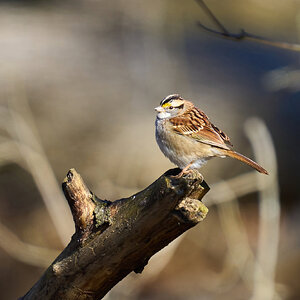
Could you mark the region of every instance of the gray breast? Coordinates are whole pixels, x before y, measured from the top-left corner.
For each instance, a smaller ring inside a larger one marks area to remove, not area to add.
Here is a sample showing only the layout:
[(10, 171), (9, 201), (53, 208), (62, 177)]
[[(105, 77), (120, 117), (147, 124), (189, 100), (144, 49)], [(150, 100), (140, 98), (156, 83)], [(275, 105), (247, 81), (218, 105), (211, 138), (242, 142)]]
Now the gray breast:
[(184, 155), (182, 155), (181, 151), (176, 144), (176, 140), (183, 138), (179, 136), (173, 132), (172, 132), (170, 128), (168, 130), (168, 121), (166, 120), (162, 120), (157, 118), (156, 121), (156, 137), (157, 145), (158, 143), (160, 149), (163, 153), (170, 161), (176, 165), (181, 168), (183, 168), (188, 164), (189, 160), (189, 158)]

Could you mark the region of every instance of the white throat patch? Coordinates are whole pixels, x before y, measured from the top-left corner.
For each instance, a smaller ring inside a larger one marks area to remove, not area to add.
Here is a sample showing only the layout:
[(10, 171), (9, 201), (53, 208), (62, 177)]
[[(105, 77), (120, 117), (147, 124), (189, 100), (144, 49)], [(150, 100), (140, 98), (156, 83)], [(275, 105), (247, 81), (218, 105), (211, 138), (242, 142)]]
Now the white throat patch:
[(165, 119), (171, 117), (171, 114), (169, 112), (163, 111), (165, 112), (159, 112), (157, 115), (158, 118), (161, 119)]

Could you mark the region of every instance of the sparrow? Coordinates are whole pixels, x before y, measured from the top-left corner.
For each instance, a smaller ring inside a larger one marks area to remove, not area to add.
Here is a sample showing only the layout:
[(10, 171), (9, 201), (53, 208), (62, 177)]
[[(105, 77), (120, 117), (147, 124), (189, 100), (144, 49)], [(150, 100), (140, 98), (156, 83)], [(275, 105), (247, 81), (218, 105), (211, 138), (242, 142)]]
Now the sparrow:
[(191, 102), (182, 98), (177, 94), (172, 94), (163, 99), (160, 103), (160, 106), (156, 107), (157, 114), (155, 124), (155, 132), (157, 144), (165, 156), (182, 170), (176, 177), (179, 178), (188, 173), (193, 169), (199, 169), (210, 159), (214, 157), (222, 157), (220, 158), (230, 157), (238, 160), (248, 165), (264, 175), (269, 173), (260, 165), (242, 154), (235, 152), (228, 136), (211, 122), (205, 113), (199, 109)]

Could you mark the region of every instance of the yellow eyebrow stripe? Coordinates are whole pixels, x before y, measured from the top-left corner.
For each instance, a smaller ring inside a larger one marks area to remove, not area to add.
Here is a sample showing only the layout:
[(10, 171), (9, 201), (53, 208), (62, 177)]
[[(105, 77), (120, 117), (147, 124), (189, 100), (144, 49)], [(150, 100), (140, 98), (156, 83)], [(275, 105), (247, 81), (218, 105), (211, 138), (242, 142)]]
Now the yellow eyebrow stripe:
[(174, 108), (179, 108), (183, 106), (184, 103), (183, 100), (177, 99), (175, 100), (174, 100), (167, 102), (163, 103), (162, 106), (163, 108), (167, 108), (171, 106), (176, 107)]
[(167, 103), (165, 103), (161, 106), (164, 108), (172, 106), (171, 105), (168, 101)]

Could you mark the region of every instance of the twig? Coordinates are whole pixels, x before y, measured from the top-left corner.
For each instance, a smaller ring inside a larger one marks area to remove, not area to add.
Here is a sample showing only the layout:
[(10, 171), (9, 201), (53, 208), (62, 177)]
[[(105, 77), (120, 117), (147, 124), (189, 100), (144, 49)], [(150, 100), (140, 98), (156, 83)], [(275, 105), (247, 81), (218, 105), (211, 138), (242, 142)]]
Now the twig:
[(248, 194), (256, 192), (263, 187), (262, 185), (258, 187), (257, 180), (257, 176), (256, 171), (250, 171), (248, 172), (229, 179), (225, 181), (227, 187), (225, 187), (223, 182), (218, 182), (211, 185), (211, 189), (210, 193), (206, 196), (206, 205), (208, 206), (217, 205), (225, 202), (229, 202), (233, 200), (231, 193), (228, 193), (228, 188), (238, 197), (244, 196)]
[(280, 213), (280, 206), (278, 185), (277, 172), (277, 163), (275, 149), (269, 132), (265, 124), (260, 119), (254, 118), (247, 121), (245, 129), (253, 147), (258, 161), (263, 163), (269, 171), (271, 175), (263, 177), (261, 176), (257, 180), (259, 185), (265, 186), (259, 193), (260, 198), (259, 207), (259, 233), (257, 255), (254, 273), (254, 282), (253, 295), (251, 299), (261, 299), (270, 300), (275, 298), (280, 299), (279, 295), (276, 295), (275, 286), (275, 276), (278, 253), (279, 239)]
[[(223, 35), (230, 35), (230, 34), (227, 30), (223, 25), (216, 17), (204, 2), (205, 1), (200, 0), (196, 0), (200, 6), (201, 6), (204, 11), (213, 21), (216, 25), (221, 31)], [(198, 24), (203, 27), (205, 29), (210, 31), (209, 29), (204, 26), (200, 23)], [(216, 31), (212, 31), (212, 32), (217, 33)]]
[(21, 262), (39, 267), (47, 267), (51, 262), (59, 253), (58, 251), (42, 247), (40, 247), (26, 243), (22, 242), (18, 237), (5, 226), (0, 222), (0, 244), (1, 248), (5, 250), (10, 256)]
[(70, 212), (57, 183), (56, 179), (51, 166), (45, 154), (44, 150), (37, 134), (37, 130), (34, 126), (34, 121), (28, 106), (26, 107), (25, 99), (21, 99), (18, 97), (14, 100), (18, 102), (14, 104), (18, 109), (23, 108), (22, 115), (12, 108), (0, 106), (0, 113), (2, 122), (0, 122), (0, 126), (5, 128), (9, 136), (6, 141), (11, 141), (10, 146), (15, 145), (19, 151), (21, 157), (23, 158), (24, 164), (22, 164), (32, 176), (36, 184), (55, 227), (63, 245), (65, 246), (69, 242), (69, 238), (72, 232), (72, 224)]
[(197, 23), (199, 27), (211, 33), (221, 37), (235, 41), (249, 40), (255, 42), (264, 44), (275, 47), (289, 50), (294, 51), (300, 51), (300, 44), (275, 41), (266, 38), (251, 34), (242, 29), (241, 29), (239, 33), (235, 34), (228, 31), (225, 27), (216, 17), (206, 5), (203, 0), (195, 0), (200, 5), (203, 10), (212, 20), (215, 24), (220, 30), (220, 31), (215, 30), (207, 27), (200, 22)]

